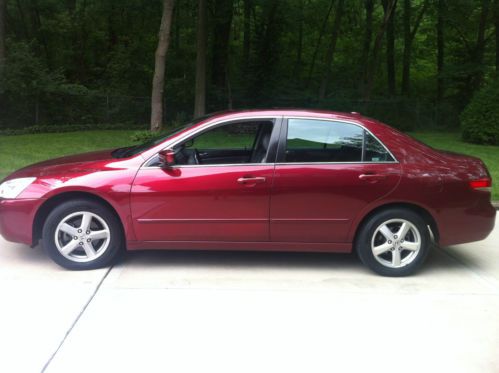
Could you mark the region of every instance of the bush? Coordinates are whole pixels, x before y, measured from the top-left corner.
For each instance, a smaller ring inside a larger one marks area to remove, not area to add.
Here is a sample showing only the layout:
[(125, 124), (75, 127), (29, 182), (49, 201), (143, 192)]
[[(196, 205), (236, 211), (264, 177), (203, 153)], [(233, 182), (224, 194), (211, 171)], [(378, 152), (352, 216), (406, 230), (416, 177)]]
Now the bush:
[(0, 129), (0, 136), (8, 136), (28, 134), (49, 133), (70, 132), (92, 130), (130, 130), (142, 128), (146, 127), (143, 125), (115, 124), (69, 124), (67, 125), (53, 125), (49, 126), (45, 125), (33, 126), (22, 128), (12, 128)]
[(463, 132), (462, 136), (464, 141), (480, 144), (499, 145), (499, 80), (496, 81), (481, 89), (473, 98), (461, 115), (461, 125)]

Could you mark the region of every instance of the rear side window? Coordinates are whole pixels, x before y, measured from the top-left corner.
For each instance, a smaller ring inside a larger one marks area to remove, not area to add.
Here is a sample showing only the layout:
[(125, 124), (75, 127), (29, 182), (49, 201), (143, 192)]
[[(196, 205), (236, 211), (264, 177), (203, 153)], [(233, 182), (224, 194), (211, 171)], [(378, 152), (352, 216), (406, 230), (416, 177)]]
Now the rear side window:
[(360, 162), (362, 159), (362, 151), (364, 131), (361, 127), (352, 124), (340, 122), (300, 119), (289, 119), (286, 145), (285, 162)]
[(285, 162), (297, 163), (322, 162), (392, 162), (395, 160), (382, 144), (375, 137), (358, 125), (342, 122), (326, 121), (310, 119), (288, 119), (288, 125), (285, 154)]
[(365, 134), (365, 145), (364, 162), (390, 162), (394, 161), (393, 157), (391, 156), (385, 148), (376, 138), (366, 131)]

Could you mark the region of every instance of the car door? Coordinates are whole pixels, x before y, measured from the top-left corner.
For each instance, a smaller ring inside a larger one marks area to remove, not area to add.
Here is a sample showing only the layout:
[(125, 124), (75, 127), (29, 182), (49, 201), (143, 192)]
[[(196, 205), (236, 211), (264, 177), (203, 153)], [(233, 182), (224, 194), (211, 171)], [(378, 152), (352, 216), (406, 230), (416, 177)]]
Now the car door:
[[(263, 129), (267, 137), (275, 136), (273, 142), (277, 143), (278, 138), (276, 118), (269, 118), (257, 121), (240, 121), (232, 123), (216, 125), (174, 146), (179, 165), (169, 168), (160, 167), (156, 164), (147, 164), (139, 170), (132, 188), (131, 200), (133, 223), (138, 241), (269, 241), (269, 215), (270, 189), (273, 177), (276, 145), (270, 150), (270, 140), (265, 147), (266, 157), (262, 155), (256, 160), (254, 156), (262, 153), (261, 145), (257, 140)], [(236, 125), (244, 128), (237, 131)], [(226, 131), (219, 131), (222, 125)], [(197, 157), (200, 164), (193, 161)]]
[(383, 145), (369, 132), (359, 125), (340, 121), (290, 118), (283, 123), (279, 144), (278, 155), (271, 194), (270, 230), (272, 242), (345, 242), (351, 221), (365, 206), (389, 193), (397, 184), (400, 177), (400, 165)]

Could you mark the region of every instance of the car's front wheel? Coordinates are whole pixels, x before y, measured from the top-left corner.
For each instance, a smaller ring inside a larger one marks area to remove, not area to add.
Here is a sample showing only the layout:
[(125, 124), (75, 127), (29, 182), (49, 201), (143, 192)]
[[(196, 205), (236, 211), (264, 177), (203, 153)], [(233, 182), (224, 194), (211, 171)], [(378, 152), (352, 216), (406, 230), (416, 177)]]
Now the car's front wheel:
[(362, 262), (375, 272), (385, 276), (403, 276), (410, 275), (419, 268), (427, 257), (431, 244), (431, 239), (426, 223), (422, 217), (414, 211), (403, 209), (388, 209), (371, 216), (360, 229), (356, 241), (356, 249)]
[(49, 256), (58, 264), (68, 269), (80, 270), (100, 268), (112, 264), (122, 250), (123, 244), (123, 235), (119, 220), (110, 209), (94, 201), (81, 199), (65, 202), (51, 211), (46, 220), (43, 229), (42, 243)]

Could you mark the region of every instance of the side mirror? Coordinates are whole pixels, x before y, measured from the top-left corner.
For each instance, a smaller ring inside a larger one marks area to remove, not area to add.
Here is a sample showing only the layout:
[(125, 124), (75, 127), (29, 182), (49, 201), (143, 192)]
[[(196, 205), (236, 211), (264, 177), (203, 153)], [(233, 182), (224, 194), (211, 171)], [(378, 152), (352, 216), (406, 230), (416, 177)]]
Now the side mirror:
[(169, 168), (175, 165), (175, 154), (173, 150), (171, 149), (163, 149), (165, 150), (161, 150), (158, 154), (159, 160), (161, 164), (161, 167)]

